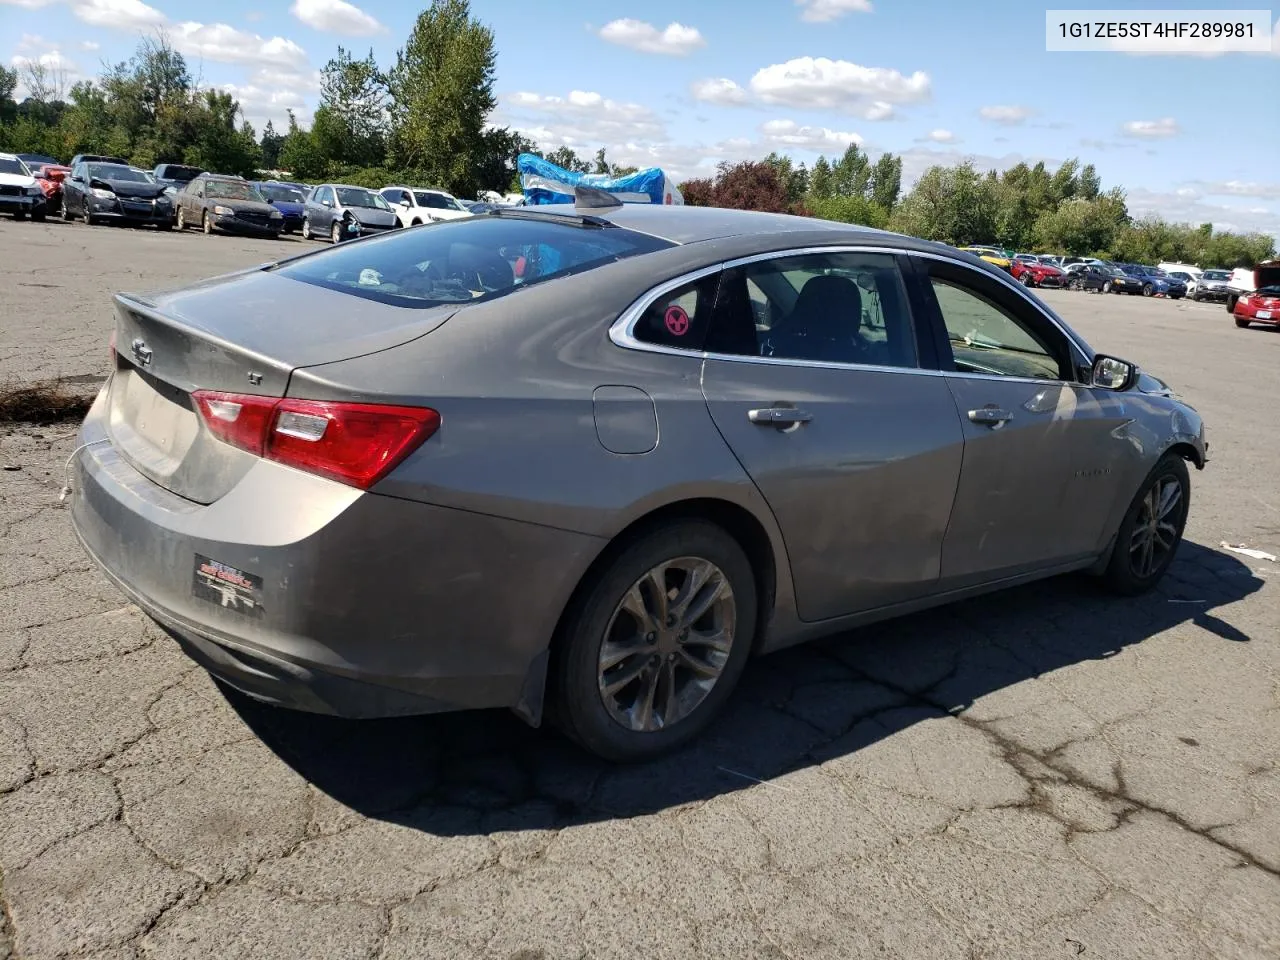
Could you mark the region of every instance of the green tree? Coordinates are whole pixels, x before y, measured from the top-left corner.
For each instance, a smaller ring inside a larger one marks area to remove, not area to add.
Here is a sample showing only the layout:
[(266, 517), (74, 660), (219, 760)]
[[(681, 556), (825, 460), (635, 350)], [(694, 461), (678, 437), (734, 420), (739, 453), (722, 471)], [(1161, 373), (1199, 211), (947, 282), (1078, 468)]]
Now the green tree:
[(569, 146), (562, 146), (547, 154), (545, 158), (548, 162), (552, 163), (568, 171), (580, 173), (589, 173), (592, 169), (592, 165), (578, 156)]
[(1039, 249), (1053, 250), (1075, 255), (1107, 256), (1111, 253), (1128, 220), (1127, 210), (1122, 195), (1114, 192), (1091, 200), (1073, 198), (1066, 200), (1056, 208), (1041, 215), (1034, 228), (1034, 242)]
[(197, 131), (195, 141), (186, 148), (185, 161), (213, 172), (250, 176), (254, 175), (260, 158), (256, 135), (247, 120), (236, 126), (241, 107), (228, 91), (204, 90), (193, 105)]
[(293, 112), (288, 111), (288, 129), (281, 142), (278, 162), (281, 167), (299, 178), (310, 179), (326, 176), (327, 168), (327, 160), (316, 147), (310, 132), (301, 128)]
[(537, 151), (537, 145), (517, 131), (507, 128), (494, 128), (484, 132), (481, 159), (477, 169), (478, 188), (503, 192), (519, 190), (517, 166), (517, 159), (520, 153), (533, 153)]
[(833, 196), (829, 197), (811, 197), (806, 200), (806, 211), (817, 218), (860, 225), (880, 229), (885, 228), (889, 222), (890, 212), (874, 201), (862, 196)]
[(891, 219), (891, 229), (923, 238), (942, 241), (958, 245), (995, 242), (998, 219), (998, 180), (978, 172), (970, 161), (952, 167), (935, 166), (928, 169), (895, 211)]
[(856, 143), (851, 143), (832, 170), (832, 193), (844, 196), (867, 196), (871, 175), (870, 159), (860, 149)]
[(272, 120), (267, 120), (259, 144), (262, 165), (264, 169), (273, 170), (278, 168), (284, 137), (276, 133)]
[(397, 53), (396, 63), (388, 78), (391, 113), (393, 156), (400, 166), (420, 170), (458, 195), (474, 196), (478, 185), (477, 170), (485, 154), (484, 133), (488, 117), (497, 103), (493, 94), (495, 55), (492, 30), (472, 17), (468, 0), (433, 0), (429, 8), (419, 14), (405, 47)]
[(378, 67), (371, 50), (365, 58), (357, 60), (344, 48), (339, 46), (335, 57), (331, 58), (322, 70), (320, 96), (312, 127), (316, 147), (333, 164), (363, 166), (381, 164), (385, 158), (388, 117), (387, 80)]
[(607, 159), (605, 147), (601, 147), (597, 152), (595, 158), (595, 162), (594, 173), (600, 175), (611, 175), (612, 169)]
[(763, 162), (774, 168), (786, 191), (788, 204), (794, 208), (804, 200), (809, 190), (810, 182), (810, 173), (804, 165), (795, 166), (791, 158), (780, 154), (775, 151), (766, 156)]
[(1080, 171), (1077, 195), (1086, 200), (1096, 199), (1101, 193), (1101, 180), (1093, 164), (1086, 164)]
[(872, 169), (870, 179), (870, 199), (879, 208), (885, 211), (891, 211), (897, 204), (901, 189), (902, 167), (902, 158), (887, 152), (880, 156)]
[(816, 198), (824, 198), (832, 196), (834, 188), (832, 168), (829, 162), (825, 156), (819, 156), (811, 172), (809, 180), (809, 196)]

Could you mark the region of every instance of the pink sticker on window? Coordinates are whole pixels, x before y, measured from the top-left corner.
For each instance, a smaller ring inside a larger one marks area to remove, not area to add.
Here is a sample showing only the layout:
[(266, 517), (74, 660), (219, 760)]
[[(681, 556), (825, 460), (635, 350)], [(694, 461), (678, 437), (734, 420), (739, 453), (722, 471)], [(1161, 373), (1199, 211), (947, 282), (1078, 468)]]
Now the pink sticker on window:
[(677, 305), (672, 305), (666, 311), (664, 321), (667, 330), (674, 336), (684, 336), (688, 331), (690, 323), (688, 315), (684, 309)]

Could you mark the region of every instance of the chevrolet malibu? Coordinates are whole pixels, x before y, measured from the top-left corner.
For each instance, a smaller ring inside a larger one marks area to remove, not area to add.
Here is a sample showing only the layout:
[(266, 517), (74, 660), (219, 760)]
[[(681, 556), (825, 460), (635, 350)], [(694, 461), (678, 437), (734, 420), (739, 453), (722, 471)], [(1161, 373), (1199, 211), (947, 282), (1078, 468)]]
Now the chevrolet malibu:
[(694, 737), (726, 704), (749, 656), (938, 604), (1069, 571), (1089, 571), (1121, 595), (1156, 585), (1179, 547), (1189, 506), (1189, 464), (1203, 469), (1207, 450), (1201, 418), (1158, 380), (1094, 349), (1005, 272), (949, 247), (848, 225), (755, 212), (618, 204), (584, 188), (576, 205), (511, 209), (365, 238), (155, 296), (117, 295), (113, 372), (87, 416), (74, 466), (72, 519), (86, 550), (120, 588), (221, 682), (270, 704), (359, 718), (505, 706), (536, 726), (547, 716), (589, 751), (618, 762), (655, 756)]

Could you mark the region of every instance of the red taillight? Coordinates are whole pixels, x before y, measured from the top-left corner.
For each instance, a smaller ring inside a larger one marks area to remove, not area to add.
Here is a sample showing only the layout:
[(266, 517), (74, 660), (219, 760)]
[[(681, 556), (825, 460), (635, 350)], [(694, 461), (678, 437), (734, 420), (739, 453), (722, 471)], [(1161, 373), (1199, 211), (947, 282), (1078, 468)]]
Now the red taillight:
[(370, 488), (440, 427), (440, 415), (430, 408), (329, 402), (197, 391), (193, 396), (206, 426), (221, 440), (259, 456), (364, 489)]

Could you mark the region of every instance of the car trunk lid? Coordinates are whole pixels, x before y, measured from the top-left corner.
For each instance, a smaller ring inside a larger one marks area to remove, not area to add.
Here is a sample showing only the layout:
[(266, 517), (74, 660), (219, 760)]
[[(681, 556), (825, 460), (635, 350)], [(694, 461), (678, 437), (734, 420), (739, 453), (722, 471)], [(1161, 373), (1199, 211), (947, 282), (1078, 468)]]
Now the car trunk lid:
[(178, 292), (148, 297), (120, 293), (116, 298), (115, 369), (108, 395), (108, 429), (114, 446), (135, 469), (165, 489), (198, 503), (211, 503), (229, 491), (258, 459), (215, 438), (201, 420), (191, 394), (199, 390), (284, 397), (292, 372), (298, 368), (368, 355), (405, 343), (431, 331), (455, 312), (459, 305), (415, 309), (374, 303), (256, 269), (209, 280)]

